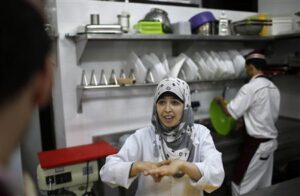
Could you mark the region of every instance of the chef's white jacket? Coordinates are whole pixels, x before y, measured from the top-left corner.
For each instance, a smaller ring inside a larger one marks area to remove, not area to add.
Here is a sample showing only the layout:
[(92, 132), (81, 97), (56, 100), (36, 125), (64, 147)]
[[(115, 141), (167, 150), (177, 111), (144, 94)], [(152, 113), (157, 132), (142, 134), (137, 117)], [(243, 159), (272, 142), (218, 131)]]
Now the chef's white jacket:
[[(203, 195), (203, 190), (207, 192), (211, 192), (221, 186), (224, 178), (224, 171), (222, 162), (221, 153), (216, 149), (209, 130), (205, 127), (199, 124), (194, 124), (193, 130), (194, 138), (193, 143), (195, 147), (195, 152), (193, 162), (198, 168), (202, 175), (202, 176), (198, 181), (194, 181), (186, 175), (180, 178), (164, 176), (160, 182), (156, 184), (151, 176), (138, 175), (138, 187), (136, 195), (145, 196), (163, 196), (167, 195), (178, 196), (188, 195), (189, 196), (198, 195)], [(129, 175), (131, 164), (136, 161), (142, 161), (157, 162), (162, 161), (162, 157), (154, 157), (155, 141), (155, 131), (153, 125), (139, 130), (138, 130), (128, 138), (118, 153), (107, 157), (105, 165), (100, 169), (100, 175), (103, 182), (105, 182), (113, 187), (118, 185), (123, 187), (128, 188), (137, 177), (133, 177), (129, 178)]]
[(237, 119), (242, 116), (244, 116), (245, 125), (247, 129), (247, 133), (251, 136), (257, 138), (268, 138), (273, 139), (277, 138), (278, 132), (275, 123), (277, 119), (279, 114), (280, 100), (280, 94), (278, 88), (270, 80), (263, 77), (256, 77), (259, 75), (256, 75), (246, 84), (239, 90), (235, 98), (228, 103), (227, 107), (228, 111), (233, 118)]
[(229, 102), (227, 108), (232, 117), (236, 119), (242, 116), (244, 117), (245, 124), (247, 132), (250, 136), (257, 138), (268, 138), (272, 140), (260, 144), (252, 158), (239, 186), (232, 182), (232, 195), (237, 196), (271, 185), (273, 166), (273, 154), (278, 145), (276, 140), (278, 133), (275, 123), (279, 115), (280, 99), (280, 94), (278, 88), (269, 80), (263, 77), (259, 77), (256, 75), (246, 84), (241, 88), (234, 99)]

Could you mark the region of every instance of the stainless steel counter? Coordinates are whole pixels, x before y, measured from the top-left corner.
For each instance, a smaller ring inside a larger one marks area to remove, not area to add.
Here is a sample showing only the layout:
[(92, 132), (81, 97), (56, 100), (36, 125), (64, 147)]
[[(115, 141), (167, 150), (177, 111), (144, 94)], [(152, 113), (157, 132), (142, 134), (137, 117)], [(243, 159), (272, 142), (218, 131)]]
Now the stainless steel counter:
[[(278, 148), (275, 152), (274, 159), (274, 164), (273, 183), (277, 183), (286, 180), (284, 172), (285, 165), (291, 160), (295, 159), (296, 157), (300, 157), (300, 152), (299, 148), (300, 140), (300, 120), (292, 119), (288, 118), (280, 117), (277, 122), (278, 134)], [(204, 124), (212, 130), (211, 133), (217, 149), (222, 152), (222, 156), (226, 177), (224, 182), (221, 188), (214, 192), (209, 195), (214, 196), (224, 196), (230, 195), (230, 180), (233, 173), (234, 166), (239, 154), (240, 145), (242, 144), (243, 140), (242, 133), (238, 132), (232, 132), (226, 136), (222, 136), (215, 133), (211, 128), (209, 124)], [(300, 195), (300, 194), (280, 194), (283, 195)]]
[[(208, 121), (200, 121), (203, 125), (207, 126), (210, 130), (217, 149), (222, 153), (222, 157), (226, 174), (226, 178), (221, 188), (210, 194), (210, 196), (225, 196), (230, 195), (230, 178), (232, 174), (234, 165), (239, 153), (239, 148), (243, 141), (242, 134), (239, 132), (233, 132), (226, 136), (222, 136), (217, 134), (212, 129)], [(274, 168), (280, 167), (296, 157), (300, 157), (300, 152), (299, 148), (300, 140), (300, 120), (280, 117), (277, 123), (277, 126), (279, 131), (278, 140), (279, 146), (275, 153)], [(287, 192), (281, 192), (277, 189), (283, 189), (283, 191), (286, 191), (286, 186), (296, 186), (299, 193), (300, 183), (300, 177), (297, 182), (292, 181), (286, 185), (285, 184), (279, 186), (275, 185), (272, 189), (266, 191), (266, 195), (273, 195), (272, 192), (269, 193), (268, 191), (275, 191), (279, 194), (273, 196), (285, 195), (300, 195), (298, 194), (290, 194)], [(124, 135), (125, 133), (120, 134), (115, 134), (107, 136), (103, 136), (98, 139), (103, 139), (109, 141), (116, 146), (120, 148), (119, 141), (120, 136)], [(136, 183), (128, 190), (122, 190), (123, 193), (120, 195), (134, 195)], [(134, 131), (126, 133), (127, 135)], [(292, 189), (287, 191), (293, 191)], [(261, 195), (265, 195), (263, 192)]]
[(244, 196), (294, 196), (299, 195), (300, 191), (300, 177), (285, 181), (260, 190), (251, 192), (243, 195)]

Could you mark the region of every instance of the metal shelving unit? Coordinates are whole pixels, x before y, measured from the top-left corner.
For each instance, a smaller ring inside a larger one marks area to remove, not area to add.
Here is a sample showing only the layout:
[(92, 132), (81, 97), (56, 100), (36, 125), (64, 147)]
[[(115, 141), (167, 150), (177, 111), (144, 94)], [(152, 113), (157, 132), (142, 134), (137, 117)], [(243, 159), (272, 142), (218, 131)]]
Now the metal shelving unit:
[[(90, 42), (99, 41), (103, 42), (110, 41), (164, 41), (171, 42), (174, 44), (181, 44), (185, 45), (196, 41), (205, 42), (226, 42), (265, 43), (269, 43), (277, 40), (292, 39), (296, 39), (300, 38), (300, 33), (283, 35), (262, 37), (256, 36), (220, 36), (214, 35), (210, 36), (192, 35), (176, 35), (170, 34), (160, 35), (150, 34), (152, 35), (138, 34), (101, 34), (85, 33), (83, 34), (71, 35), (67, 33), (66, 38), (71, 39), (76, 44), (77, 62), (79, 63), (88, 43)], [(146, 83), (148, 84), (121, 85), (86, 85), (88, 86), (78, 85), (76, 89), (77, 95), (77, 112), (82, 114), (82, 104), (84, 100), (94, 99), (93, 98), (96, 91), (96, 98), (110, 97), (139, 96), (150, 96), (152, 95), (157, 84), (153, 83)], [(193, 81), (189, 83), (192, 89), (200, 90), (227, 85), (241, 85), (244, 79), (233, 79), (231, 80), (223, 80), (201, 81)], [(143, 89), (143, 92), (135, 89)]]
[[(77, 101), (77, 112), (82, 114), (82, 103), (87, 100), (91, 100), (95, 99), (119, 97), (136, 96), (153, 96), (157, 85), (157, 83), (146, 83), (144, 84), (122, 85), (93, 85), (95, 86), (89, 85), (86, 86), (82, 85), (78, 85), (76, 89)], [(240, 86), (244, 82), (244, 78), (238, 78), (236, 79), (213, 80), (205, 81), (189, 81), (188, 84), (190, 85), (191, 91), (198, 90), (196, 91), (206, 90), (214, 88), (221, 88), (225, 86), (229, 86), (233, 87), (236, 86)], [(140, 90), (143, 89), (143, 91)]]
[(77, 63), (79, 64), (82, 56), (85, 50), (88, 43), (95, 41), (136, 41), (162, 41), (171, 42), (177, 46), (173, 48), (178, 48), (178, 45), (182, 44), (183, 45), (190, 44), (195, 41), (206, 42), (235, 42), (262, 43), (269, 42), (274, 40), (273, 36), (264, 37), (254, 36), (223, 36), (213, 35), (209, 36), (195, 35), (186, 35), (164, 34), (107, 34), (85, 33), (81, 33), (83, 34), (78, 34), (74, 35), (66, 34), (66, 38), (71, 39), (76, 45), (76, 53)]

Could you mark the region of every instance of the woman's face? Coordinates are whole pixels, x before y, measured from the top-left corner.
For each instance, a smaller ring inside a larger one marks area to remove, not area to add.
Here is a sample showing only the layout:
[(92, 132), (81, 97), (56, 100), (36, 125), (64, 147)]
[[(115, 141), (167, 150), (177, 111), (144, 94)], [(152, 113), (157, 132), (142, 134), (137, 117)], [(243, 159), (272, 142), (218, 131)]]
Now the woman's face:
[(183, 113), (184, 108), (184, 104), (179, 100), (175, 98), (172, 96), (164, 96), (158, 100), (156, 104), (156, 108), (158, 116), (160, 121), (165, 127), (170, 128), (174, 127), (179, 124), (180, 121)]

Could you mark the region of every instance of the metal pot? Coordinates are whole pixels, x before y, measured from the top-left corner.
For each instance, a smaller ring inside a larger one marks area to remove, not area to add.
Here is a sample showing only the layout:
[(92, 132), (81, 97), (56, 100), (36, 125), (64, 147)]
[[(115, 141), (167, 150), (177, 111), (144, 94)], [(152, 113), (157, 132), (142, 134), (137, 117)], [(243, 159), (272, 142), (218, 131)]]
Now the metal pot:
[(172, 33), (171, 24), (169, 19), (168, 16), (167, 12), (161, 9), (157, 8), (152, 8), (149, 13), (147, 13), (143, 20), (148, 21), (158, 21), (162, 23), (163, 25), (163, 31), (166, 33)]
[(212, 22), (208, 22), (200, 26), (193, 31), (194, 33), (202, 35), (218, 35), (218, 21), (210, 21)]

